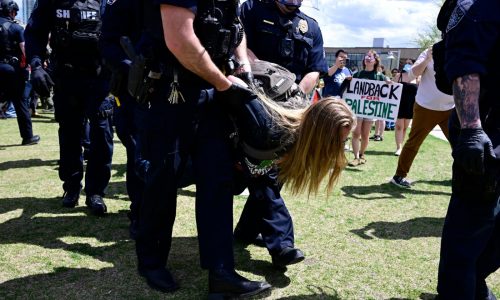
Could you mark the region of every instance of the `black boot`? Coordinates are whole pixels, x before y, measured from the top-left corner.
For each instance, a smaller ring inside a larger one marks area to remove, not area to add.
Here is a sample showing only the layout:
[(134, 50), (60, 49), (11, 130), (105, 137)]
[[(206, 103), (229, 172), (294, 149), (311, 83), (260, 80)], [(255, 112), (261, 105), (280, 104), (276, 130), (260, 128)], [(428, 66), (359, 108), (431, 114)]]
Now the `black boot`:
[(476, 283), (476, 291), (475, 300), (497, 300), (497, 298), (496, 297), (488, 287), (485, 280), (483, 279), (478, 279)]
[(22, 145), (31, 145), (38, 144), (40, 140), (40, 136), (38, 135), (34, 135), (30, 138), (23, 138), (22, 143)]
[(179, 288), (178, 284), (174, 280), (170, 272), (165, 268), (161, 268), (159, 269), (139, 269), (139, 274), (146, 279), (148, 285), (153, 289), (166, 293), (173, 292)]
[(251, 281), (239, 275), (232, 269), (217, 269), (209, 271), (209, 297), (208, 295), (209, 300), (232, 298), (244, 298), (256, 295), (270, 289), (271, 285), (266, 282), (255, 281)]
[(86, 204), (89, 208), (93, 214), (100, 216), (104, 215), (107, 212), (107, 208), (103, 200), (102, 196), (98, 195), (92, 195), (91, 197), (87, 196), (86, 200)]
[(74, 208), (78, 203), (79, 198), (81, 189), (77, 189), (79, 190), (71, 191), (65, 191), (63, 195), (63, 199), (62, 204), (63, 207), (72, 208)]
[(305, 259), (303, 252), (299, 249), (291, 247), (286, 247), (280, 251), (271, 255), (272, 259), (273, 266), (277, 267), (278, 268), (284, 268), (288, 265), (299, 263)]

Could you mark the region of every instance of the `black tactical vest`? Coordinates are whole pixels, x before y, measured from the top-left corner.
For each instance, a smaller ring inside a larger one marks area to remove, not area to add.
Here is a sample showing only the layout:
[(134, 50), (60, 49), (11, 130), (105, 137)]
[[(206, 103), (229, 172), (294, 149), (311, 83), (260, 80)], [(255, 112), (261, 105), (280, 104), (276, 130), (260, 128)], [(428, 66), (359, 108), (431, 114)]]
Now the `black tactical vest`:
[(9, 33), (9, 29), (15, 22), (15, 21), (2, 18), (0, 21), (0, 35), (0, 59), (5, 59), (11, 57), (17, 57), (19, 48), (18, 43), (14, 42), (11, 37)]
[(98, 0), (66, 0), (55, 2), (55, 23), (51, 38), (51, 46), (57, 54), (59, 56), (57, 60), (64, 62), (71, 61), (76, 57), (84, 58), (83, 61), (91, 60), (99, 57), (98, 44), (101, 28), (102, 1)]
[(196, 34), (214, 62), (219, 66), (223, 64), (230, 58), (233, 53), (235, 48), (240, 44), (243, 37), (243, 28), (238, 17), (238, 0), (214, 0), (212, 1), (199, 1), (196, 17), (194, 23), (194, 28)]

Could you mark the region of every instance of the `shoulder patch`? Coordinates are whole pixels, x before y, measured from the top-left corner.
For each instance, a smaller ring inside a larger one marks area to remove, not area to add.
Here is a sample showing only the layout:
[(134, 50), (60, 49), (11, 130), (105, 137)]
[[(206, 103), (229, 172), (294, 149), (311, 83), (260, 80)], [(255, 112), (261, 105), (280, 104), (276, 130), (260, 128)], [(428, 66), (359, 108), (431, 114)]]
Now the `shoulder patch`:
[(108, 5), (112, 5), (117, 1), (119, 0), (107, 0), (106, 3)]
[(458, 25), (472, 5), (474, 4), (476, 0), (457, 0), (457, 4), (450, 17), (446, 30), (446, 32), (448, 32)]

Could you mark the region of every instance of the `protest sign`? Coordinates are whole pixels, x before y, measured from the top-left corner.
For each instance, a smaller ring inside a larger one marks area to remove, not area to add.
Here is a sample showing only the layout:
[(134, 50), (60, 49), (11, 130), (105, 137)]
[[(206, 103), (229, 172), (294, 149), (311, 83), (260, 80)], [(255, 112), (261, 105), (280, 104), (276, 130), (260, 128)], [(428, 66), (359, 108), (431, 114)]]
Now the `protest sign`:
[(343, 96), (347, 104), (349, 104), (354, 113), (359, 117), (390, 121), (395, 121), (397, 118), (401, 97), (402, 89), (402, 84), (398, 83), (391, 83), (389, 84), (384, 81), (379, 81), (353, 78), (347, 88)]

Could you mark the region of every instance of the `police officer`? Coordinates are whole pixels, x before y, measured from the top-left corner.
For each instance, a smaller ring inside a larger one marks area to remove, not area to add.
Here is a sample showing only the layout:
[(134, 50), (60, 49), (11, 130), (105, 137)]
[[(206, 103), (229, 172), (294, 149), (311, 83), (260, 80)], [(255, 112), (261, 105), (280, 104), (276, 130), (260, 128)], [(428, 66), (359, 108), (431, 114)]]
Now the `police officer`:
[[(130, 94), (127, 87), (129, 71), (131, 60), (124, 51), (120, 43), (120, 37), (127, 36), (136, 45), (142, 31), (143, 1), (120, 0), (120, 1), (107, 1), (106, 12), (103, 17), (102, 24), (102, 33), (100, 39), (100, 46), (104, 64), (112, 71), (110, 87), (112, 93), (116, 98), (113, 114), (113, 120), (118, 137), (126, 149), (127, 158), (126, 169), (126, 186), (131, 204), (128, 216), (130, 220), (130, 236), (135, 239), (144, 184), (141, 171), (136, 169), (136, 162), (140, 168), (141, 163), (148, 163), (142, 161), (139, 149), (139, 137), (140, 119), (142, 108)], [(122, 22), (124, 18), (128, 22)]]
[(19, 8), (16, 2), (12, 0), (1, 0), (0, 5), (0, 78), (0, 98), (5, 98), (2, 100), (12, 101), (16, 111), (19, 130), (22, 138), (22, 145), (28, 145), (37, 144), (41, 138), (37, 135), (33, 135), (31, 118), (27, 102), (23, 98), (23, 94), (28, 73), (25, 67), (24, 38), (24, 29), (15, 21), (15, 17)]
[[(303, 92), (307, 94), (313, 90), (320, 74), (327, 72), (327, 65), (324, 58), (322, 34), (316, 21), (300, 11), (301, 0), (282, 0), (270, 1), (248, 0), (241, 5), (241, 19), (244, 25), (250, 56), (276, 63), (286, 68), (296, 75), (296, 81)], [(304, 257), (303, 252), (294, 247), (293, 221), (280, 194), (281, 186), (277, 181), (278, 169), (272, 169), (268, 174), (250, 179), (248, 185), (250, 193), (235, 231), (235, 239), (242, 241), (252, 241), (261, 233), (265, 244), (272, 258), (273, 265), (279, 268), (302, 261)]]
[(55, 118), (59, 125), (59, 137), (60, 155), (59, 176), (63, 183), (64, 194), (62, 203), (64, 207), (73, 207), (77, 205), (81, 189), (81, 181), (83, 177), (83, 162), (81, 140), (85, 118), (88, 118), (90, 125), (90, 151), (86, 168), (85, 184), (86, 204), (94, 215), (103, 215), (107, 210), (103, 198), (110, 176), (113, 147), (113, 134), (111, 125), (112, 99), (107, 96), (109, 91), (108, 76), (101, 64), (98, 43), (104, 2), (96, 0), (37, 0), (25, 32), (27, 57), (31, 64), (33, 85), (40, 97), (48, 94), (52, 80), (42, 67), (42, 55), (45, 51), (50, 34), (51, 60), (53, 65)]
[[(222, 91), (216, 93), (220, 100), (250, 93), (243, 88), (232, 84), (218, 68), (225, 68), (229, 55), (234, 52), (241, 56), (247, 56), (235, 50), (243, 34), (236, 15), (238, 1), (164, 1), (155, 1), (154, 7), (146, 0), (142, 10), (144, 27), (134, 49), (137, 55), (131, 64), (128, 89), (140, 103), (140, 108), (146, 108), (146, 115), (140, 129), (141, 153), (152, 164), (146, 176), (146, 183), (139, 216), (139, 228), (136, 240), (139, 273), (152, 288), (165, 292), (174, 291), (179, 287), (166, 267), (172, 240), (172, 227), (175, 219), (177, 187), (188, 155), (192, 157), (197, 188), (196, 205), (201, 267), (209, 270), (209, 294), (214, 299), (230, 296), (250, 296), (266, 290), (270, 287), (267, 283), (250, 281), (235, 273), (232, 242), (232, 159), (228, 128), (232, 128), (226, 112), (215, 103), (213, 86)], [(157, 4), (166, 4), (161, 6), (163, 21)], [(137, 68), (143, 57), (145, 64)], [(126, 0), (119, 0), (112, 5), (117, 5)]]
[(500, 2), (495, 0), (479, 0), (473, 1), (457, 0), (450, 8), (447, 0), (438, 18), (438, 26), (444, 34), (445, 52), (445, 62), (444, 67), (448, 80), (453, 83), (453, 93), (456, 109), (452, 114), (450, 122), (450, 139), (453, 157), (452, 192), (443, 230), (437, 289), (439, 294), (439, 299), (485, 299), (492, 300), (496, 298), (488, 288), (485, 279), (500, 267), (500, 188), (499, 184), (500, 168), (498, 157), (500, 157), (500, 100), (498, 96), (498, 83), (500, 79), (500, 61), (497, 56), (500, 51)]

